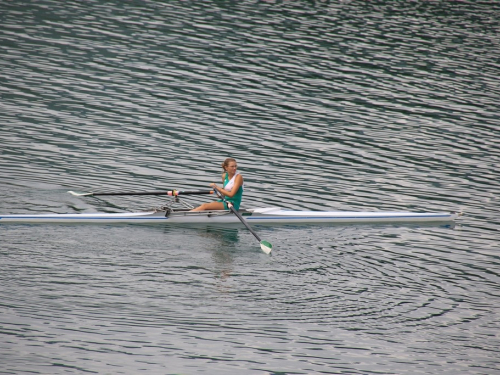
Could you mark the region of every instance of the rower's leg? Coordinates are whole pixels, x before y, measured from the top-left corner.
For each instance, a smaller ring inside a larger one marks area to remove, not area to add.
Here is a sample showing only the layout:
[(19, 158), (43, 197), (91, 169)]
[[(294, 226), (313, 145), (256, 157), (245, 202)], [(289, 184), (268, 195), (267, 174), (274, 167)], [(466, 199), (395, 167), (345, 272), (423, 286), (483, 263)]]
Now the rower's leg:
[(189, 211), (197, 211), (216, 210), (224, 210), (224, 204), (221, 202), (213, 201), (215, 202), (205, 203), (203, 204), (198, 207), (191, 210)]

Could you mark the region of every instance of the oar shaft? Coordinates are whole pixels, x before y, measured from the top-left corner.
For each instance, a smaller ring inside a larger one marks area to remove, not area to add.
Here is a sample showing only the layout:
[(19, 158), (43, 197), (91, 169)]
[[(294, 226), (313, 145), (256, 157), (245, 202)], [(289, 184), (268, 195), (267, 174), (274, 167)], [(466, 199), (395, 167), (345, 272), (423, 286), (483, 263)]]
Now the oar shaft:
[(166, 195), (170, 196), (187, 195), (196, 195), (213, 194), (213, 190), (199, 191), (182, 191), (172, 190), (170, 191), (166, 191), (144, 192), (122, 192), (100, 193), (80, 193), (70, 192), (71, 194), (79, 196), (120, 196), (141, 195)]
[(249, 231), (253, 234), (256, 239), (260, 242), (262, 241), (260, 237), (257, 234), (249, 225), (239, 212), (229, 203), (228, 206), (230, 209), (239, 219)]
[(167, 193), (171, 193), (168, 191), (164, 191), (162, 192), (126, 192), (106, 193), (91, 193), (91, 196), (120, 196), (139, 195), (171, 195)]
[(199, 191), (180, 191), (174, 190), (168, 192), (168, 195), (176, 196), (179, 195), (197, 195), (212, 194), (214, 193), (213, 190)]
[(217, 190), (215, 188), (215, 192), (218, 196), (221, 199), (226, 203), (232, 213), (234, 213), (242, 223), (254, 236), (259, 242), (262, 242), (261, 238), (260, 238), (250, 226), (240, 213), (233, 207), (232, 203), (227, 201), (223, 195)]

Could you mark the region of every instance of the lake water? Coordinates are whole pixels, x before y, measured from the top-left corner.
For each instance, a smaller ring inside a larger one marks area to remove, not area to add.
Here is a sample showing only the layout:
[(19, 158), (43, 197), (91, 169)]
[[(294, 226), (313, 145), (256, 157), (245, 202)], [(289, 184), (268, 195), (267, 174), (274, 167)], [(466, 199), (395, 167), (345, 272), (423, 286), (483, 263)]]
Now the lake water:
[[(500, 4), (495, 2), (275, 1), (61, 1), (39, 0), (0, 3), (0, 213), (124, 212), (162, 205), (156, 197), (75, 198), (66, 191), (130, 191), (205, 189), (220, 178), (220, 163), (228, 156), (236, 157), (246, 185), (242, 207), (277, 206), (293, 209), (374, 211), (463, 211), (454, 226), (374, 225), (254, 227), (261, 236), (274, 244), (272, 257), (262, 253), (255, 238), (244, 228), (172, 228), (161, 226), (86, 225), (0, 225), (0, 374), (61, 374), (76, 373), (123, 374), (500, 374), (500, 146), (500, 35)], [(190, 199), (193, 205), (208, 199)]]

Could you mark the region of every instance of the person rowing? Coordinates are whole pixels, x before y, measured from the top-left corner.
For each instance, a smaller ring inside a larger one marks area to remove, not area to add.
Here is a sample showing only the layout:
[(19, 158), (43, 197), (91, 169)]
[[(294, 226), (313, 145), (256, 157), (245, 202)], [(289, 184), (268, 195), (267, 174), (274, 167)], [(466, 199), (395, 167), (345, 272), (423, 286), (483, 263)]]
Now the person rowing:
[(230, 202), (237, 211), (240, 206), (242, 198), (244, 186), (243, 176), (237, 171), (237, 161), (233, 158), (226, 158), (222, 164), (223, 172), (221, 178), (223, 187), (216, 186), (216, 183), (211, 183), (210, 186), (222, 194), (225, 198), (225, 200), (221, 199), (211, 202), (202, 204), (191, 211), (220, 210), (230, 210), (226, 202)]

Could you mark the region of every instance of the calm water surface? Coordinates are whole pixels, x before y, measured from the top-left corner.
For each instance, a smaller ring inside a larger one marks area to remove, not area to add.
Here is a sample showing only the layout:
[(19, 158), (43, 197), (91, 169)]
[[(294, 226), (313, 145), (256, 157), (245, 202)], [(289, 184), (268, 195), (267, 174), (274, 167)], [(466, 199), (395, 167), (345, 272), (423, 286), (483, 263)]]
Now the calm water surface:
[[(500, 166), (499, 5), (494, 2), (404, 2), (221, 1), (212, 3), (184, 1), (39, 1), (1, 2), (0, 11), (0, 213), (119, 212), (149, 208), (164, 203), (155, 197), (78, 198), (66, 191), (205, 189), (220, 177), (220, 162), (229, 155), (237, 159), (246, 184), (243, 207), (279, 205), (285, 208), (378, 211), (460, 211), (465, 214), (452, 226), (366, 225), (254, 228), (275, 246), (272, 257), (264, 255), (252, 235), (243, 228), (171, 228), (160, 226), (128, 226), (0, 225), (0, 374), (64, 374), (69, 373), (150, 374), (500, 374), (500, 251), (498, 243), (500, 226)], [(194, 205), (207, 198), (189, 200)]]

